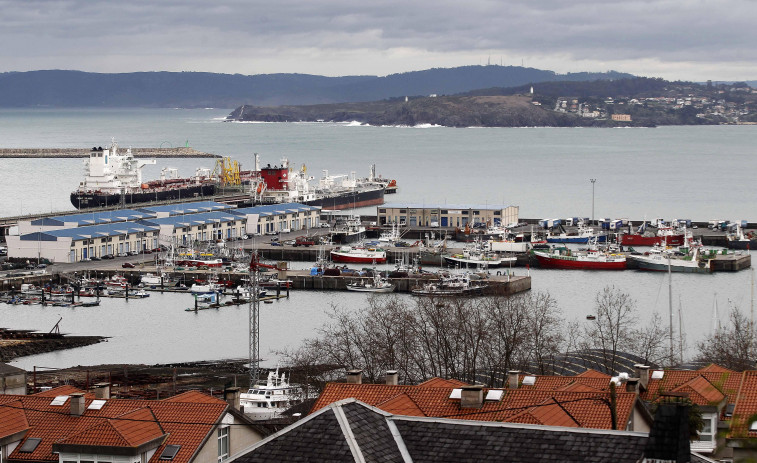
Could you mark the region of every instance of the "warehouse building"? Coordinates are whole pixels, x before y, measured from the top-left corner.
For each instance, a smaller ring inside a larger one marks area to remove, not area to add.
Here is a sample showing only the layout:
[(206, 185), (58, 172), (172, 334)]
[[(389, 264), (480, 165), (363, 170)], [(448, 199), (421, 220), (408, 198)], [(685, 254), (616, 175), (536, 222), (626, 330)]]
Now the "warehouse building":
[[(225, 240), (256, 234), (271, 234), (318, 227), (320, 208), (296, 203), (268, 205), (236, 209), (220, 203), (188, 203), (135, 210), (111, 216), (86, 214), (90, 217), (85, 219), (78, 214), (56, 218), (45, 229), (40, 225), (34, 226), (26, 233), (6, 237), (9, 257), (33, 259), (44, 258), (54, 262), (76, 262), (106, 255), (121, 255), (155, 248), (173, 243), (186, 244), (196, 241)], [(120, 220), (114, 223), (101, 223), (94, 225), (84, 225), (88, 221), (103, 222)]]
[(446, 204), (442, 205), (436, 204), (405, 204), (396, 203), (382, 205), (377, 208), (377, 214), (379, 225), (385, 225), (395, 223), (404, 226), (437, 227), (454, 227), (463, 228), (467, 225), (472, 226), (479, 223), (487, 224), (491, 226), (505, 226), (519, 221), (519, 207), (504, 205), (464, 205)]
[(287, 203), (283, 204), (267, 205), (236, 209), (235, 212), (245, 216), (247, 220), (247, 235), (255, 234), (259, 235), (283, 233), (295, 230), (306, 230), (312, 228), (318, 228), (320, 224), (320, 207), (305, 205), (297, 203)]
[(22, 258), (44, 258), (54, 262), (75, 262), (89, 259), (94, 256), (112, 255), (157, 248), (160, 227), (132, 222), (121, 222), (110, 224), (98, 225), (61, 229), (7, 236), (8, 256)]

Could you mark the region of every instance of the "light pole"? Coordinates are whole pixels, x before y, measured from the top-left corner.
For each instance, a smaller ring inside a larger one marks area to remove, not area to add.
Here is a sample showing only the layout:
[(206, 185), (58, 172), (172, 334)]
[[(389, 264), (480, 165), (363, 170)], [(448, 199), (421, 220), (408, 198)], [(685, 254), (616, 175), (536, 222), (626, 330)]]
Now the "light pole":
[(594, 222), (594, 207), (595, 203), (594, 201), (595, 197), (594, 193), (595, 191), (595, 187), (596, 178), (591, 178), (590, 181), (592, 185), (592, 211), (591, 220), (593, 224)]

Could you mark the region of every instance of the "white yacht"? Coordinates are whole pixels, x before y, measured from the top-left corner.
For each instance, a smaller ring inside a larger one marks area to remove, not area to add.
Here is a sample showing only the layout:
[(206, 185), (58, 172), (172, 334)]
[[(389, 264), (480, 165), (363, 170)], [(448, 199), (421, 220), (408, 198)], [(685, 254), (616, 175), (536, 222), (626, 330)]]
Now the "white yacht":
[(287, 409), (303, 401), (304, 397), (302, 389), (299, 385), (290, 385), (287, 380), (285, 372), (280, 374), (278, 367), (275, 372), (269, 372), (266, 381), (260, 381), (251, 387), (247, 392), (240, 395), (240, 403), (243, 407), (244, 414), (253, 420), (267, 420), (277, 418)]

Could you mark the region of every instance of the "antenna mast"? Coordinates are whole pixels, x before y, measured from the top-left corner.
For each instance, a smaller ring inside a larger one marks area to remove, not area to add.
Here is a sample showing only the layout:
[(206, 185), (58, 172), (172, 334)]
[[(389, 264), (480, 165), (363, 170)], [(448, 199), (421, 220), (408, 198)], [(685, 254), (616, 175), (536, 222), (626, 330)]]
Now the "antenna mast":
[(249, 287), (250, 299), (248, 308), (249, 316), (249, 360), (250, 388), (256, 384), (259, 377), (259, 364), (260, 360), (259, 349), (259, 285), (259, 264), (255, 241), (253, 236), (253, 242), (249, 272)]

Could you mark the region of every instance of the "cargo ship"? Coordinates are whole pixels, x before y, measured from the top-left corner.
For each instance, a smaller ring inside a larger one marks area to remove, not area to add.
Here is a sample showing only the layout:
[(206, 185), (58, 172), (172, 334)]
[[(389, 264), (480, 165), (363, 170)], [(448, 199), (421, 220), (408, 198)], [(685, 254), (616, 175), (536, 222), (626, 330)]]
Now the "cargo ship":
[(161, 171), (161, 179), (147, 182), (142, 181), (142, 169), (145, 165), (156, 164), (155, 160), (138, 160), (134, 158), (130, 148), (124, 153), (119, 152), (117, 144), (113, 139), (110, 148), (96, 147), (92, 149), (88, 158), (85, 162), (86, 178), (70, 196), (71, 204), (78, 209), (122, 205), (128, 205), (156, 201), (198, 198), (216, 195), (217, 183), (209, 169), (198, 168), (195, 176), (187, 178), (179, 178), (176, 169), (165, 168)]
[(177, 169), (169, 168), (162, 169), (160, 179), (146, 182), (142, 181), (142, 168), (146, 165), (156, 164), (155, 160), (136, 160), (130, 149), (120, 153), (115, 139), (109, 148), (94, 147), (85, 163), (86, 178), (70, 196), (72, 205), (78, 209), (134, 204), (170, 200), (195, 200), (206, 197), (212, 197), (221, 191), (220, 185), (248, 188), (250, 199), (244, 205), (275, 204), (295, 202), (327, 209), (338, 210), (384, 204), (385, 191), (397, 191), (396, 182), (375, 175), (375, 165), (371, 166), (370, 177), (357, 179), (354, 171), (347, 175), (331, 175), (325, 170), (317, 185), (311, 186), (304, 164), (298, 172), (294, 173), (287, 159), (283, 159), (280, 166), (260, 167), (259, 157), (255, 155), (255, 170), (240, 171), (238, 164), (227, 158), (218, 162), (215, 171), (199, 167), (193, 177), (179, 178)]
[[(304, 165), (295, 173), (288, 160), (283, 158), (280, 165), (262, 167), (253, 171), (243, 173), (242, 178), (250, 183), (250, 205), (288, 203), (299, 203), (331, 210), (342, 210), (383, 204), (386, 190), (390, 183), (375, 176), (375, 165), (371, 165), (371, 174), (368, 178), (358, 179), (355, 173), (335, 175), (330, 175), (328, 170), (323, 170), (323, 175), (316, 186), (309, 183), (315, 179), (307, 174), (307, 170)], [(256, 168), (258, 162), (256, 157)]]

